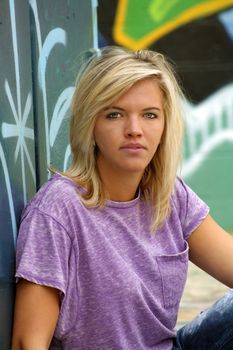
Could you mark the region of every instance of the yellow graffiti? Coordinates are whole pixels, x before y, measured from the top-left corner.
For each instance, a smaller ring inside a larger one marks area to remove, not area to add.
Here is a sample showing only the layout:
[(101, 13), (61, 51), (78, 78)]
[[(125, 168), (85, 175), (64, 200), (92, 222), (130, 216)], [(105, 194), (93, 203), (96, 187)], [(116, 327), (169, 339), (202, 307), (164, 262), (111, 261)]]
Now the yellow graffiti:
[[(137, 40), (130, 36), (126, 34), (124, 30), (125, 26), (126, 19), (128, 15), (127, 10), (129, 0), (118, 0), (118, 4), (116, 16), (115, 21), (113, 28), (113, 36), (115, 41), (119, 44), (134, 50), (141, 49), (148, 47), (154, 42), (165, 35), (179, 27), (192, 21), (202, 16), (208, 16), (217, 12), (232, 5), (233, 5), (233, 0), (208, 0), (204, 3), (198, 4), (187, 9), (171, 20), (163, 25), (149, 32)], [(160, 12), (164, 4), (164, 0), (162, 5), (162, 0), (159, 0), (150, 5), (149, 10), (154, 19), (161, 19), (161, 16), (164, 17), (166, 11), (170, 11), (173, 6), (178, 0), (171, 1), (171, 5), (165, 7), (160, 14), (156, 14), (156, 11)], [(155, 6), (156, 2), (158, 4)]]

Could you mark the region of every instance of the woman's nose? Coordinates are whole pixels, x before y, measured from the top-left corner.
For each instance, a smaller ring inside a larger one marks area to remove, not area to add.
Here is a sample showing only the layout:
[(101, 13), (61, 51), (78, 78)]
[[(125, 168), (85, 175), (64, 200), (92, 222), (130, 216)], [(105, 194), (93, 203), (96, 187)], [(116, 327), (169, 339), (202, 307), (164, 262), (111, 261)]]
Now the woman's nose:
[(127, 117), (125, 128), (125, 132), (126, 136), (133, 136), (133, 137), (137, 136), (141, 136), (142, 134), (142, 127), (140, 119), (138, 116)]

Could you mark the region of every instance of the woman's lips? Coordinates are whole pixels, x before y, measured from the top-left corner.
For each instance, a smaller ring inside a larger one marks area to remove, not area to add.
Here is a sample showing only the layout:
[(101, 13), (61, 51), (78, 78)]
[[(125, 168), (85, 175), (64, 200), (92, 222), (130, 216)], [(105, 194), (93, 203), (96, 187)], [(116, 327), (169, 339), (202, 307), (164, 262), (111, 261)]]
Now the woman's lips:
[(126, 144), (120, 147), (121, 150), (123, 150), (131, 152), (139, 152), (143, 150), (145, 150), (145, 148), (142, 144), (138, 143), (128, 143), (130, 144)]

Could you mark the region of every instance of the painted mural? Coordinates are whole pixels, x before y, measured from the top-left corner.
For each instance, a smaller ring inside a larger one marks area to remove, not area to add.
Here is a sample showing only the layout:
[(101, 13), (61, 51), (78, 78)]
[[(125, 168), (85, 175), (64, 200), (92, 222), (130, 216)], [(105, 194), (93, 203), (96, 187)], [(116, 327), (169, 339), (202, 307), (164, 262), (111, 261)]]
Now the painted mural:
[(97, 49), (96, 8), (97, 4), (95, 0), (85, 1), (70, 1), (56, 0), (56, 7), (45, 0), (23, 0), (19, 1), (11, 0), (1, 0), (0, 5), (0, 44), (5, 49), (0, 51), (0, 64), (1, 68), (0, 77), (1, 92), (0, 97), (0, 311), (0, 350), (9, 350), (14, 296), (14, 282), (15, 245), (18, 225), (22, 209), (36, 191), (49, 177), (48, 166), (52, 165), (62, 170), (66, 167), (69, 160), (70, 151), (68, 143), (68, 119), (70, 102), (74, 89), (75, 78), (83, 53), (88, 54), (90, 50)]
[(184, 107), (186, 132), (184, 141), (182, 175), (187, 182), (210, 206), (213, 217), (226, 229), (233, 232), (233, 217), (232, 213), (233, 203), (233, 66), (233, 0), (194, 0), (186, 2), (179, 0), (174, 0), (167, 2), (156, 0), (111, 0), (100, 0), (98, 11), (99, 37), (100, 45), (115, 44), (134, 49), (148, 48), (159, 51), (167, 55), (174, 64), (186, 97), (183, 103)]

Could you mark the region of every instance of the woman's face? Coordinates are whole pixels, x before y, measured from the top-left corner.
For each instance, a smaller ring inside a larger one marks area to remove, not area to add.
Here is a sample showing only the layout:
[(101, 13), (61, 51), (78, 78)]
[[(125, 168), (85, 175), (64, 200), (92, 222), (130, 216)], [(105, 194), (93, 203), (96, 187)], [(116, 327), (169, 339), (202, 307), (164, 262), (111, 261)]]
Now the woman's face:
[(97, 163), (100, 173), (109, 176), (112, 174), (121, 176), (134, 173), (142, 176), (146, 167), (150, 162), (154, 155), (160, 142), (163, 133), (165, 120), (164, 116), (163, 101), (163, 95), (158, 84), (155, 80), (149, 78), (136, 83), (124, 94), (105, 109), (99, 113), (94, 130), (94, 136), (97, 147)]

